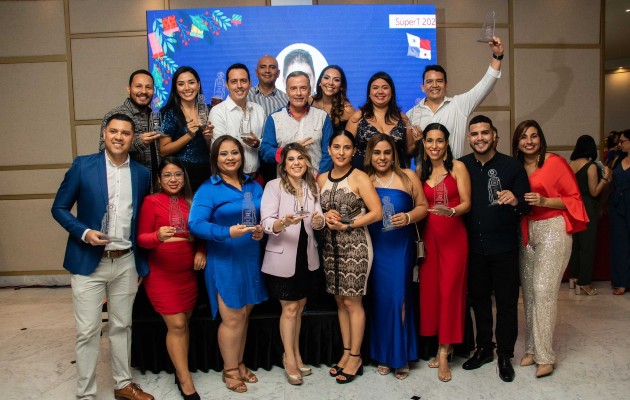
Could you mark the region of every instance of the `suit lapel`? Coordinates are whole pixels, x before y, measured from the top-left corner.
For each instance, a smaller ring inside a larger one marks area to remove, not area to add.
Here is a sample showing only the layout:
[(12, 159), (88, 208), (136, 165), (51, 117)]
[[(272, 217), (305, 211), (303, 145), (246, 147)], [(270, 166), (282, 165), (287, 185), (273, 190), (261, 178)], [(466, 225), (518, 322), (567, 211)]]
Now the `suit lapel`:
[[(105, 153), (103, 150), (100, 154), (100, 157), (97, 164), (97, 172), (98, 182), (100, 189), (102, 197), (103, 203), (106, 209), (109, 203), (108, 188), (107, 182), (106, 159)], [(105, 212), (105, 210), (102, 211)]]

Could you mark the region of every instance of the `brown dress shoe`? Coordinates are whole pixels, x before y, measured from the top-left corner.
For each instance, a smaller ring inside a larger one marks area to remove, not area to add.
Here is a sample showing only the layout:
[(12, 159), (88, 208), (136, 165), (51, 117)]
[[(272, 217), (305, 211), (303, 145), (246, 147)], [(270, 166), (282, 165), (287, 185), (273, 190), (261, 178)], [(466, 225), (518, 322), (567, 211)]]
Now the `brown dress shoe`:
[(117, 400), (123, 399), (132, 400), (154, 400), (154, 397), (150, 394), (143, 391), (137, 383), (131, 383), (124, 387), (125, 388), (119, 389), (114, 391), (114, 395)]

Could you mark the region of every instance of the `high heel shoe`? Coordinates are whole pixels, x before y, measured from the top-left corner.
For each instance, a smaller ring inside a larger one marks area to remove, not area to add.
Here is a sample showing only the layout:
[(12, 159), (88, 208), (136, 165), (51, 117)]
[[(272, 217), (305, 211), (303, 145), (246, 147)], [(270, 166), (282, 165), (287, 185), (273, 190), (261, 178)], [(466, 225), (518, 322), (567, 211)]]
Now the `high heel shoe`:
[(311, 367), (307, 365), (300, 366), (298, 366), (299, 371), (300, 370), (302, 377), (308, 376), (312, 374), (312, 369)]
[[(433, 359), (428, 362), (428, 366), (431, 368), (438, 368), (440, 364), (439, 361), (440, 349), (438, 346), (438, 351), (436, 355)], [(449, 362), (452, 362), (453, 358), (453, 350), (451, 347), (451, 350), (447, 352), (448, 354), (447, 358)]]
[(583, 294), (580, 292), (584, 291), (585, 294), (589, 296), (597, 295), (598, 294), (597, 289), (593, 288), (589, 285), (588, 286), (584, 285), (585, 286), (577, 285), (576, 283), (575, 290), (575, 295), (579, 295)]
[[(222, 380), (226, 385), (227, 388), (232, 391), (238, 393), (243, 393), (247, 392), (247, 386), (243, 381), (240, 375), (239, 368), (238, 367), (230, 369), (224, 369), (222, 372)], [(240, 382), (235, 385), (231, 385), (227, 382), (227, 378), (233, 380)], [(234, 372), (231, 371), (236, 371)]]
[(289, 374), (286, 369), (285, 355), (284, 353), (282, 359), (284, 370), (285, 368), (285, 373), (287, 377), (287, 381), (292, 385), (300, 385), (304, 382), (303, 381), (301, 373), (295, 374)]
[(238, 364), (240, 368), (240, 366), (243, 365), (246, 371), (244, 375), (241, 375), (241, 379), (245, 382), (250, 383), (257, 383), (258, 379), (256, 375), (247, 368), (244, 364), (244, 362), (241, 362)]
[[(329, 370), (329, 374), (331, 377), (335, 377), (340, 374), (343, 370), (343, 367), (338, 365), (339, 364), (334, 364)], [(348, 348), (343, 348), (344, 352), (346, 351), (350, 351), (350, 349)]]
[(446, 354), (447, 364), (446, 366), (448, 369), (447, 373), (442, 375), (440, 373), (439, 367), (443, 366), (442, 365), (438, 358), (438, 379), (442, 382), (449, 382), (452, 378), (450, 367), (448, 364), (452, 359), (453, 352), (453, 348), (452, 346), (448, 346), (446, 351), (443, 350), (443, 348), (440, 348), (438, 352), (438, 356)]
[[(363, 365), (361, 360), (360, 359), (360, 364), (355, 374), (349, 374), (345, 372), (341, 371), (339, 373), (336, 378), (336, 382), (339, 384), (344, 384), (352, 382), (357, 376), (359, 376), (363, 375)], [(349, 354), (352, 357), (359, 357), (359, 359), (361, 355)], [(340, 376), (344, 378), (345, 379), (339, 379)]]
[(186, 394), (184, 393), (177, 376), (175, 372), (175, 384), (176, 384), (181, 395), (184, 400), (201, 400), (199, 394), (195, 391), (194, 393), (190, 394)]
[(536, 378), (540, 378), (551, 375), (553, 373), (554, 369), (554, 364), (540, 364), (537, 366), (536, 373)]
[(534, 355), (530, 353), (526, 353), (521, 360), (520, 365), (521, 367), (530, 366), (535, 364)]
[[(577, 280), (576, 278), (570, 278), (569, 281), (569, 289), (574, 289), (576, 288), (576, 284)], [(575, 293), (578, 294), (580, 293)]]
[(626, 291), (626, 288), (624, 287), (614, 287), (613, 290), (612, 294), (615, 295), (624, 295)]

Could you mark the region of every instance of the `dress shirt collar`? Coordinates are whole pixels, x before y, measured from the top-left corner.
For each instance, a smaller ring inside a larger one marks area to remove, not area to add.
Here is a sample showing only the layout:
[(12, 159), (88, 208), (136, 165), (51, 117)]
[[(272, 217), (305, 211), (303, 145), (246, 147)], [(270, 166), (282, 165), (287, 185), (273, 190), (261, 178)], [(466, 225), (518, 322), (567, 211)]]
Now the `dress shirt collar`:
[(276, 96), (278, 90), (277, 87), (274, 86), (274, 87), (271, 92), (267, 95), (266, 95), (259, 89), (259, 85), (256, 85), (254, 88), (256, 94), (261, 94), (264, 96)]
[[(291, 118), (295, 119), (295, 118), (291, 112), (290, 107), (290, 102), (289, 102), (286, 107), (287, 112)], [(306, 112), (304, 115), (304, 116), (308, 115), (308, 114), (310, 110), (311, 105), (307, 102), (306, 107)]]
[[(225, 181), (220, 174), (215, 174), (210, 177), (210, 182), (215, 185), (216, 185), (223, 182), (225, 183)], [(243, 184), (248, 181), (251, 180), (250, 176), (246, 174), (244, 174), (245, 180), (244, 178)]]
[[(231, 111), (237, 108), (243, 111), (240, 106), (237, 105), (229, 95), (228, 96), (224, 101), (225, 104), (226, 102), (226, 107), (228, 111)], [(252, 107), (251, 102), (247, 101), (245, 107), (248, 111), (252, 111), (253, 109), (253, 105)]]
[(151, 114), (152, 110), (150, 106), (147, 106), (144, 110), (140, 110), (131, 100), (129, 97), (125, 100), (125, 105), (134, 115), (141, 114)]
[[(451, 97), (445, 96), (443, 103), (439, 105), (440, 106), (436, 109), (439, 109), (446, 104), (450, 103), (452, 101), (453, 97)], [(426, 104), (426, 97), (421, 100), (420, 105), (428, 108), (430, 107), (427, 105)]]
[(116, 167), (114, 168), (121, 167), (126, 165), (128, 166), (130, 162), (130, 158), (129, 153), (126, 159), (122, 164), (118, 165), (115, 164), (109, 157), (106, 150), (104, 150), (105, 157), (107, 162), (111, 167)]

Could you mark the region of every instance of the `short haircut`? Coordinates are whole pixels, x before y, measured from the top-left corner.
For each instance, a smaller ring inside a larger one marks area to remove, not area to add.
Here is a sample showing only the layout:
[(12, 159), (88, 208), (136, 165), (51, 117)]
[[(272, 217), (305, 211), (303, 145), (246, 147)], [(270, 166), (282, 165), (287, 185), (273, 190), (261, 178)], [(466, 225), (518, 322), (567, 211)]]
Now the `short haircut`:
[(140, 69), (135, 71), (130, 75), (128, 85), (131, 86), (134, 78), (137, 75), (147, 75), (150, 77), (151, 77), (152, 82), (154, 82), (154, 79), (151, 73), (148, 71), (144, 69)]
[(444, 76), (444, 80), (446, 84), (447, 80), (447, 74), (444, 68), (440, 65), (427, 65), (424, 70), (423, 74), (423, 78), (422, 80), (424, 85), (424, 82), (425, 76), (427, 72), (432, 71), (441, 72)]
[(309, 87), (310, 85), (310, 78), (307, 73), (306, 73), (302, 71), (293, 71), (286, 77), (285, 81), (285, 85), (288, 89), (288, 80), (291, 78), (302, 76), (306, 78), (309, 83)]
[(285, 74), (291, 64), (298, 63), (304, 63), (309, 65), (314, 75), (315, 71), (313, 60), (311, 54), (307, 51), (303, 49), (298, 48), (291, 51), (286, 55), (284, 59), (284, 63), (283, 74)]
[(582, 158), (585, 158), (593, 161), (597, 159), (597, 147), (594, 139), (589, 135), (581, 135), (577, 140), (574, 150), (570, 156), (570, 160), (574, 160)]
[(249, 70), (245, 64), (239, 63), (235, 63), (228, 67), (227, 71), (226, 72), (226, 82), (230, 81), (229, 80), (229, 74), (232, 70), (236, 69), (240, 69), (245, 70), (247, 74), (248, 80), (251, 80)]
[(497, 132), (496, 128), (493, 124), (492, 120), (488, 117), (484, 115), (477, 115), (471, 119), (468, 126), (470, 127), (472, 125), (480, 123), (488, 123), (492, 131)]
[(114, 120), (118, 120), (128, 122), (130, 123), (132, 128), (132, 132), (135, 132), (136, 128), (135, 129), (135, 124), (132, 118), (125, 114), (121, 113), (115, 113), (108, 117), (105, 122), (105, 127), (107, 127), (110, 123), (110, 122)]

